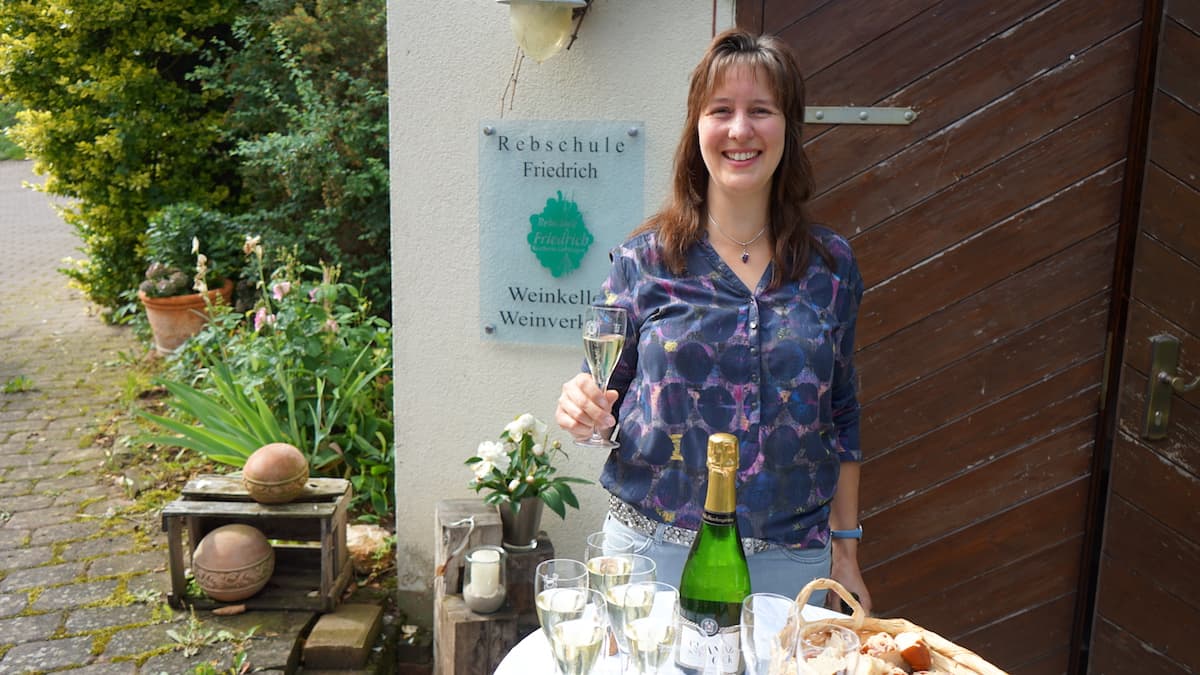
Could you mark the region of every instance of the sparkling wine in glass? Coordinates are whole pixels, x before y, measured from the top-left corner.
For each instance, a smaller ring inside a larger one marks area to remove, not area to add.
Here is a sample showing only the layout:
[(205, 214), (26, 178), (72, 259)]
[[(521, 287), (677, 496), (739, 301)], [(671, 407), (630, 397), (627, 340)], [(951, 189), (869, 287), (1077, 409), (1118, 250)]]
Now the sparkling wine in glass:
[[(626, 314), (624, 309), (612, 307), (592, 306), (585, 311), (583, 330), (583, 340), (586, 360), (594, 381), (601, 391), (606, 391), (609, 380), (620, 358), (625, 338)], [(578, 446), (609, 449), (618, 447), (619, 443), (602, 437), (594, 426), (591, 437), (582, 441), (575, 441)]]
[(626, 656), (629, 670), (640, 675), (648, 675), (671, 672), (673, 668), (672, 652), (676, 637), (676, 623), (678, 607), (678, 590), (668, 584), (655, 581), (637, 581), (624, 586), (620, 599), (622, 608), (620, 625), (614, 625), (614, 630), (623, 636), (627, 649)]
[(588, 575), (586, 565), (582, 562), (570, 559), (552, 559), (541, 562), (535, 570), (535, 607), (539, 621), (547, 638), (551, 638), (547, 616), (554, 613), (553, 622), (561, 621), (564, 615), (571, 615), (577, 618), (582, 612), (585, 598), (578, 591), (588, 589)]
[(549, 640), (558, 670), (563, 675), (585, 675), (591, 672), (599, 660), (608, 630), (604, 599), (599, 592), (585, 588), (557, 589), (557, 595), (562, 595), (565, 601), (567, 594), (573, 598), (570, 611), (560, 612), (553, 608), (539, 614), (543, 628), (549, 632)]
[(623, 654), (628, 651), (628, 645), (622, 627), (625, 608), (624, 602), (628, 586), (644, 582), (654, 582), (656, 578), (656, 562), (651, 558), (638, 554), (623, 553), (610, 556), (605, 556), (589, 560), (589, 583), (591, 587), (603, 593), (608, 605), (610, 623), (617, 643), (618, 650)]

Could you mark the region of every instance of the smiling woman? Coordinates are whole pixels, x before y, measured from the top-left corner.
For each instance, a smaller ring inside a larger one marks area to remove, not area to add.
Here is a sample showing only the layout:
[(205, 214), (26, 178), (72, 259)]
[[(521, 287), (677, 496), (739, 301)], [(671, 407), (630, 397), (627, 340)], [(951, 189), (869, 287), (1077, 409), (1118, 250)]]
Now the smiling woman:
[(730, 434), (737, 439), (737, 528), (746, 542), (755, 589), (793, 597), (811, 577), (833, 576), (871, 605), (857, 562), (857, 540), (834, 535), (858, 526), (859, 416), (853, 354), (856, 319), (864, 285), (848, 242), (830, 230), (808, 222), (804, 208), (813, 184), (801, 137), (804, 102), (803, 82), (791, 51), (776, 38), (732, 30), (716, 37), (692, 75), (686, 121), (676, 152), (673, 191), (665, 206), (611, 253), (613, 263), (600, 294), (605, 304), (626, 309), (629, 319), (624, 350), (607, 391), (601, 391), (584, 372), (563, 385), (556, 421), (578, 439), (588, 434), (592, 426), (619, 427), (620, 449), (609, 454), (600, 481), (613, 497), (605, 528), (634, 536), (658, 565), (659, 580), (677, 584), (688, 546), (705, 516), (704, 492), (706, 446), (712, 434)]

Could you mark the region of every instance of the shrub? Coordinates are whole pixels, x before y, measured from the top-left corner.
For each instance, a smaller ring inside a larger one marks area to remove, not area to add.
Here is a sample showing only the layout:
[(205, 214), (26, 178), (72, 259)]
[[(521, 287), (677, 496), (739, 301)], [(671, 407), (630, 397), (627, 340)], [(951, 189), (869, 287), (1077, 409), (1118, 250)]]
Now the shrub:
[(246, 191), (246, 209), (238, 214), (247, 231), (261, 232), (269, 246), (293, 250), (309, 265), (324, 260), (340, 267), (347, 280), (363, 289), (379, 316), (390, 314), (390, 273), (388, 185), (385, 3), (381, 0), (317, 0), (303, 3), (275, 0), (255, 0), (233, 25), (231, 43), (218, 45), (219, 58), (196, 74), (202, 85), (234, 101), (225, 118), (226, 142), (232, 147)]
[(209, 57), (205, 47), (211, 39), (227, 33), (241, 3), (227, 0), (8, 0), (0, 3), (0, 96), (23, 108), (11, 133), (37, 161), (37, 171), (48, 174), (45, 190), (75, 200), (64, 216), (80, 235), (87, 258), (64, 270), (99, 304), (115, 308), (122, 292), (135, 287), (145, 268), (141, 253), (145, 228), (150, 215), (180, 200), (216, 207), (231, 198), (237, 178), (232, 161), (221, 144), (220, 122), (227, 103), (218, 91), (204, 90), (187, 77)]
[(146, 257), (150, 262), (139, 288), (151, 297), (163, 297), (196, 292), (193, 280), (202, 275), (207, 288), (220, 288), (225, 278), (238, 279), (241, 275), (243, 266), (242, 245), (244, 238), (226, 216), (191, 203), (179, 203), (167, 207), (150, 222), (146, 235)]

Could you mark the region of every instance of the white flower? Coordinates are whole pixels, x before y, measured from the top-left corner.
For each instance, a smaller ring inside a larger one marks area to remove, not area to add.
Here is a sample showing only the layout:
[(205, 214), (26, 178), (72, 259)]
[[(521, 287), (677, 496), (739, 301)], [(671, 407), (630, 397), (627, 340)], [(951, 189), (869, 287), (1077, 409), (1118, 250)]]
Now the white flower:
[(531, 450), (533, 455), (541, 457), (544, 453), (544, 449), (543, 444), (537, 443), (533, 445)]
[(528, 484), (532, 484), (534, 483), (536, 479), (534, 475), (530, 474), (526, 476), (525, 481)]
[(520, 484), (520, 479), (514, 478), (508, 484), (508, 490), (511, 491), (515, 490)]
[[(509, 438), (515, 441), (520, 439), (527, 433), (534, 429), (538, 421), (530, 414), (526, 412), (505, 426), (505, 430), (508, 434)], [(544, 424), (540, 425), (544, 428)]]
[(194, 236), (192, 242), (191, 254), (198, 254), (200, 249), (199, 238)]
[(486, 478), (490, 473), (493, 467), (493, 463), (487, 460), (483, 460), (472, 465), (472, 469), (475, 475), (476, 480), (472, 482), (479, 482)]
[[(475, 465), (487, 463), (489, 465), (488, 472), (493, 464), (502, 474), (507, 471), (511, 463), (511, 458), (503, 444), (491, 441), (485, 441), (480, 443), (477, 449), (477, 455), (484, 461)], [(483, 472), (485, 476), (487, 472)]]

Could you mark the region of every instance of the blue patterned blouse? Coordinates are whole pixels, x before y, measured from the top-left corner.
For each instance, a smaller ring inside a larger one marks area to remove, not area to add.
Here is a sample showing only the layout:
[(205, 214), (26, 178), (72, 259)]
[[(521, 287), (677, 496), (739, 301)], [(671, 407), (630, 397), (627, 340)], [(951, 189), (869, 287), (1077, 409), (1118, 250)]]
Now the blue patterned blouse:
[[(837, 262), (834, 271), (814, 252), (805, 277), (768, 292), (771, 266), (752, 294), (705, 240), (689, 251), (686, 276), (675, 276), (665, 265), (654, 233), (643, 233), (613, 250), (610, 275), (603, 287), (606, 303), (627, 309), (630, 323), (624, 353), (609, 386), (622, 394), (617, 403), (620, 447), (611, 453), (601, 475), (602, 486), (653, 520), (698, 530), (707, 489), (706, 452), (708, 435), (725, 431), (738, 436), (741, 456), (737, 485), (740, 534), (796, 548), (824, 547), (828, 540), (828, 514), (842, 461), (860, 461), (859, 410), (852, 357), (856, 319), (864, 284), (847, 240), (819, 226), (813, 230)], [(672, 435), (679, 435), (680, 453), (673, 453)]]

